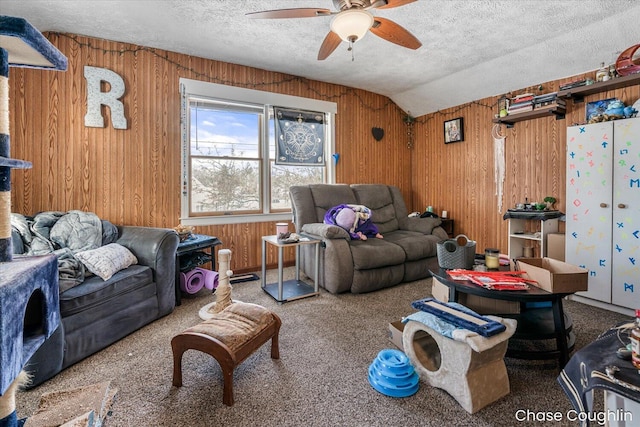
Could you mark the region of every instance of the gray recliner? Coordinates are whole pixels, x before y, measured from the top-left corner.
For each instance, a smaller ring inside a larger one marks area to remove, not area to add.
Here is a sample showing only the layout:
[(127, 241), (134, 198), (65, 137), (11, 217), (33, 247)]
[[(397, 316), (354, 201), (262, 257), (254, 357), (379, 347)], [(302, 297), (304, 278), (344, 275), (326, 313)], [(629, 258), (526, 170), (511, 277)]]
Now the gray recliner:
[[(369, 292), (407, 282), (429, 277), (429, 270), (438, 269), (437, 254), (437, 243), (448, 238), (446, 232), (440, 226), (440, 218), (409, 218), (406, 206), (400, 190), (394, 186), (379, 184), (312, 184), (290, 187), (294, 223), (297, 232), (323, 241), (320, 259), (319, 285), (328, 291), (334, 293), (350, 292), (355, 293)], [(364, 205), (371, 209), (373, 222), (385, 238), (370, 238), (365, 241), (351, 239), (349, 233), (338, 226), (323, 223), (325, 213), (331, 208), (341, 204), (353, 204)], [(305, 274), (313, 278), (315, 250), (306, 245), (301, 250), (300, 265)]]

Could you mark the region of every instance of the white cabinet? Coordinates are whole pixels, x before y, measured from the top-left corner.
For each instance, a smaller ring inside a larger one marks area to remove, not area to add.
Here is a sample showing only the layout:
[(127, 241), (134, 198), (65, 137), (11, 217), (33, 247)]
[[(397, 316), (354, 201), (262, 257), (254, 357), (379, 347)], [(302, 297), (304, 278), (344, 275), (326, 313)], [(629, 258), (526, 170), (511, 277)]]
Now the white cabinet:
[(594, 124), (573, 126), (567, 129), (566, 230), (566, 262), (589, 269), (589, 290), (578, 295), (629, 308), (640, 308), (640, 117)]
[[(552, 214), (553, 218), (546, 218), (538, 219), (537, 217), (546, 215), (542, 213), (537, 214), (533, 212), (531, 214), (523, 212), (522, 214), (514, 214), (510, 213), (508, 231), (509, 237), (508, 246), (508, 253), (509, 259), (524, 257), (543, 257), (547, 256), (547, 235), (558, 231), (558, 218), (561, 214)], [(526, 253), (525, 248), (531, 248), (531, 255)]]

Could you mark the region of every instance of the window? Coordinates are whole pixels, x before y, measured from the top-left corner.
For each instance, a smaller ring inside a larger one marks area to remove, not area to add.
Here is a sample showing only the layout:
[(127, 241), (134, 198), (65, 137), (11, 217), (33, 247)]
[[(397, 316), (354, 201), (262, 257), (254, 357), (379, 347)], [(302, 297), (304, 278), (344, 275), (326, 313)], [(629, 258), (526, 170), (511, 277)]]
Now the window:
[(182, 106), (182, 186), (181, 219), (183, 223), (194, 225), (282, 220), (291, 219), (288, 189), (293, 184), (335, 183), (333, 163), (328, 160), (315, 164), (282, 164), (276, 161), (276, 132), (277, 124), (274, 118), (274, 106), (296, 111), (314, 111), (323, 128), (313, 125), (315, 130), (322, 133), (320, 152), (325, 157), (334, 150), (334, 117), (336, 110), (335, 103), (190, 80), (181, 78)]

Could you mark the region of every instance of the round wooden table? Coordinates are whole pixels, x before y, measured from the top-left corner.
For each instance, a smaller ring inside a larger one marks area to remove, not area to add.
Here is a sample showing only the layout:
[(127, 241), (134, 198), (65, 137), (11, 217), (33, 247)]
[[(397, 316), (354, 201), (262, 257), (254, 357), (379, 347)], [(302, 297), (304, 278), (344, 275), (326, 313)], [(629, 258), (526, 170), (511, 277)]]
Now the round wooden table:
[[(516, 319), (518, 323), (515, 334), (511, 338), (507, 352), (507, 357), (532, 360), (545, 359), (558, 359), (560, 368), (564, 367), (575, 344), (575, 335), (572, 320), (563, 310), (562, 298), (572, 293), (551, 293), (531, 285), (528, 290), (511, 291), (493, 290), (482, 287), (470, 281), (454, 281), (448, 275), (447, 270), (441, 268), (438, 273), (431, 272), (435, 278), (450, 289), (449, 296), (449, 302), (458, 302), (460, 294), (470, 294), (485, 298), (519, 302), (521, 306), (519, 314), (498, 314), (503, 317)], [(555, 340), (555, 348), (538, 350), (516, 345), (518, 341), (538, 341), (541, 340)]]

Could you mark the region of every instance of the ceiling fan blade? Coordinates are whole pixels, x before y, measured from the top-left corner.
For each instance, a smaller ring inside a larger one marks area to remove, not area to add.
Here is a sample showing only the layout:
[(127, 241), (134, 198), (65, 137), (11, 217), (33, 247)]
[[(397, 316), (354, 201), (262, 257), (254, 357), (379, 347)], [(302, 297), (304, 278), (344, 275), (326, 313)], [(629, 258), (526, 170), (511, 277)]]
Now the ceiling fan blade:
[(417, 1), (415, 0), (386, 0), (387, 5), (380, 6), (376, 8), (379, 9), (384, 9), (393, 8), (405, 5)]
[(330, 31), (325, 38), (320, 48), (317, 59), (322, 60), (326, 59), (340, 44), (342, 40), (337, 34), (332, 31)]
[(406, 48), (417, 49), (421, 47), (422, 43), (406, 29), (394, 22), (385, 18), (375, 17), (373, 26), (370, 29), (371, 32), (380, 37), (386, 40)]
[(332, 15), (332, 13), (329, 9), (315, 8), (294, 8), (290, 9), (284, 9), (264, 11), (258, 12), (246, 13), (246, 16), (250, 18), (271, 19), (294, 18), (303, 18)]

